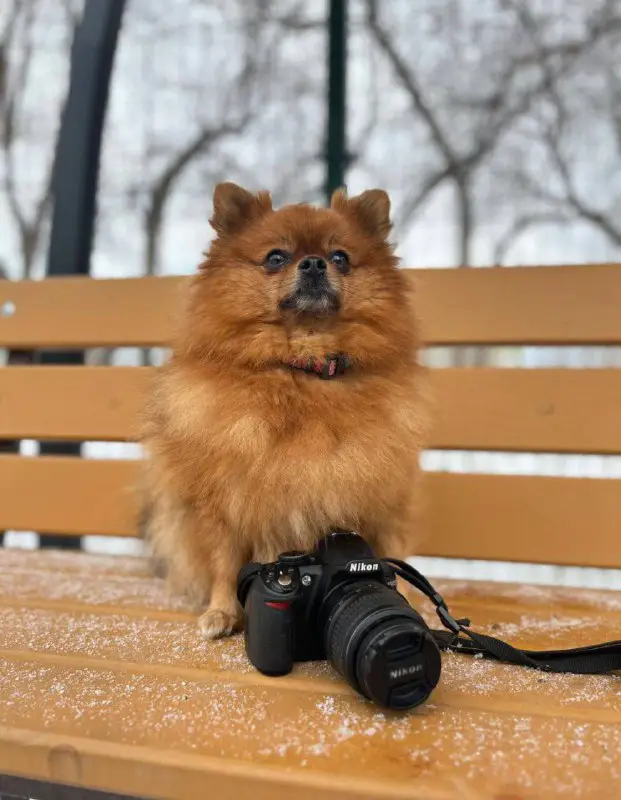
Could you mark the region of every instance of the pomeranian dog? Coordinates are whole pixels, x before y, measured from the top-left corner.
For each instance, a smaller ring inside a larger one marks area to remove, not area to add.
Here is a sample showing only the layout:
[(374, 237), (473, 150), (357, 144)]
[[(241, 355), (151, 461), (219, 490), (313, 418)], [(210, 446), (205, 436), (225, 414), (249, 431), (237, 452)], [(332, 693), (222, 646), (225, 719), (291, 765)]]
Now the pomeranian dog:
[(164, 564), (175, 589), (187, 592), (203, 609), (198, 626), (206, 638), (228, 635), (242, 620), (236, 596), (236, 575), (247, 561), (271, 561), (283, 550), (310, 550), (332, 528), (358, 531), (380, 555), (411, 556), (416, 533), (418, 462), (425, 432), (415, 322), (406, 283), (388, 238), (391, 227), (388, 194), (374, 189), (348, 199), (343, 191), (335, 192), (329, 209), (300, 204), (273, 210), (268, 192), (251, 193), (229, 182), (216, 186), (211, 224), (217, 235), (189, 287), (186, 306), (170, 362), (158, 372), (148, 407), (143, 441), (147, 452), (145, 527), (157, 561)]

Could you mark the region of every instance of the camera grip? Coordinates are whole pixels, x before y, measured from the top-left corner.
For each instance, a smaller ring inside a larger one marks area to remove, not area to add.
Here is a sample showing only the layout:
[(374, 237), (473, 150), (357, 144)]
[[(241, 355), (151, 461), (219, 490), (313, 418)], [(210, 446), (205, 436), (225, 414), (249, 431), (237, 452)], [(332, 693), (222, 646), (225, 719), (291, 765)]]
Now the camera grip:
[(244, 631), (246, 652), (253, 666), (264, 674), (274, 676), (288, 674), (292, 670), (294, 662), (294, 617), (292, 603), (294, 598), (276, 595), (258, 578), (253, 583), (249, 590), (245, 606), (245, 620)]

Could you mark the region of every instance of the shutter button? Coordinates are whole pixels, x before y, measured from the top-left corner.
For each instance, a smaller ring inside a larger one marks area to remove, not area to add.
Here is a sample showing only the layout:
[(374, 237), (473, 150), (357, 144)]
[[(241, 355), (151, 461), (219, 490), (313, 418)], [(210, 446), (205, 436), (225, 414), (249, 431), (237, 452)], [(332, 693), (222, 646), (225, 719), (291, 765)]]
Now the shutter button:
[(290, 587), (293, 581), (292, 576), (287, 573), (282, 573), (278, 575), (277, 581), (280, 586), (285, 588)]

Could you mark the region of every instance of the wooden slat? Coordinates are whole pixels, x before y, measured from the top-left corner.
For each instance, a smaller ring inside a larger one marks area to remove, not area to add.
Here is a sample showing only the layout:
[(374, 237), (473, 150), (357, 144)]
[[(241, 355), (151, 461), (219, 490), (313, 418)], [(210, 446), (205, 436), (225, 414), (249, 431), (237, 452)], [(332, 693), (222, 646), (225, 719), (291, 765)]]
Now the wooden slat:
[[(109, 559), (53, 553), (12, 553), (0, 550), (0, 772), (145, 797), (201, 799), (207, 797), (265, 800), (283, 792), (307, 800), (318, 796), (343, 800), (457, 800), (461, 798), (605, 798), (621, 779), (617, 755), (621, 748), (619, 677), (612, 676), (551, 675), (453, 654), (444, 654), (442, 677), (428, 704), (410, 713), (387, 713), (360, 699), (341, 677), (326, 663), (299, 663), (291, 675), (272, 679), (255, 672), (246, 659), (241, 635), (209, 643), (198, 638), (195, 613), (177, 612), (179, 598), (168, 597), (169, 608), (154, 608), (145, 594), (136, 595), (132, 609), (109, 606), (110, 593), (132, 594), (132, 579), (147, 572), (144, 560), (128, 565), (124, 559), (119, 577), (109, 571)], [(472, 614), (478, 629), (504, 636), (519, 645), (539, 649), (591, 643), (605, 637), (619, 622), (615, 593), (598, 592), (599, 602), (591, 605), (580, 590), (546, 589), (539, 598), (516, 595), (514, 603), (486, 606), (484, 598), (496, 596), (503, 585), (477, 584), (474, 598), (468, 584), (447, 582), (440, 587), (457, 613)], [(29, 583), (13, 579), (34, 572), (40, 577), (40, 593), (35, 596)], [(166, 603), (164, 582), (152, 578), (153, 591)], [(80, 603), (58, 605), (58, 596), (71, 591)], [(429, 621), (434, 618), (429, 603), (418, 606)], [(75, 585), (91, 581), (87, 598)]]
[(44, 439), (118, 441), (136, 439), (139, 433), (139, 419), (145, 400), (145, 394), (153, 371), (149, 368), (129, 367), (51, 367), (13, 367), (0, 370), (0, 438), (13, 439), (25, 438)]
[[(568, 370), (449, 369), (432, 371), (435, 424), (430, 445), (435, 448), (621, 454), (621, 370)], [(152, 373), (150, 368), (109, 367), (15, 367), (0, 371), (0, 438), (23, 438), (115, 441), (136, 439), (140, 412)]]
[(621, 452), (621, 370), (517, 369), (444, 369), (432, 371), (432, 387), (434, 394), (434, 424), (431, 446), (440, 449), (475, 449), (486, 450), (612, 454)]
[(428, 497), (428, 535), (422, 545), (421, 554), (447, 557), (602, 567), (621, 567), (621, 538), (618, 533), (621, 516), (621, 481), (612, 479), (567, 478), (436, 473), (428, 473), (426, 477)]
[(136, 536), (134, 520), (136, 512), (135, 488), (138, 474), (136, 462), (118, 460), (91, 460), (67, 457), (53, 457), (30, 458), (15, 456), (0, 456), (0, 529), (33, 530), (43, 533), (61, 532), (68, 535), (92, 534), (103, 535)]
[(443, 345), (458, 344), (608, 344), (621, 342), (621, 265), (587, 265), (583, 266), (473, 269), (427, 270), (421, 272), (418, 284), (418, 307), (422, 318), (424, 339), (429, 344)]
[[(421, 543), (418, 554), (439, 556), (607, 567), (621, 567), (619, 524), (621, 517), (621, 483), (617, 480), (428, 473), (426, 477), (428, 502), (428, 534)], [(49, 533), (135, 535), (137, 463), (129, 461), (82, 461), (61, 457), (28, 458), (0, 455), (0, 529), (36, 530)]]
[[(124, 614), (134, 617), (150, 617), (154, 619), (188, 619), (196, 610), (190, 598), (171, 594), (163, 580), (153, 580), (153, 569), (147, 558), (134, 556), (98, 555), (62, 550), (28, 550), (0, 548), (0, 605), (7, 606), (83, 611), (90, 613)], [(477, 625), (482, 618), (480, 612), (498, 608), (525, 616), (541, 608), (552, 612), (560, 605), (572, 616), (597, 612), (621, 617), (621, 591), (605, 591), (597, 589), (579, 589), (575, 587), (442, 579), (438, 578), (433, 583), (450, 605), (461, 603), (476, 614)], [(531, 629), (529, 635), (537, 632)]]
[(0, 315), (0, 346), (19, 348), (53, 347), (138, 346), (156, 345), (168, 342), (172, 335), (178, 310), (179, 294), (184, 279), (175, 277), (99, 280), (84, 278), (55, 278), (40, 282), (0, 282), (0, 310), (5, 303), (11, 303), (16, 310), (9, 316)]
[[(417, 289), (417, 308), (422, 318), (424, 338), (429, 344), (442, 345), (472, 343), (485, 344), (605, 344), (621, 342), (621, 264), (580, 266), (476, 269), (407, 270)], [(149, 345), (165, 344), (170, 340), (178, 308), (179, 292), (185, 278), (157, 278), (97, 280), (74, 278), (56, 278), (44, 282), (0, 283), (0, 310), (6, 302), (15, 305), (15, 313), (6, 317), (0, 311), (0, 346), (31, 348), (38, 347)]]
[[(241, 636), (226, 646), (207, 645), (197, 634), (196, 623), (197, 610), (184, 595), (171, 597), (164, 582), (151, 576), (146, 580), (163, 606), (159, 609), (153, 608), (146, 593), (134, 593), (130, 576), (101, 575), (93, 581), (93, 570), (87, 565), (83, 570), (57, 573), (40, 556), (35, 564), (6, 567), (0, 579), (0, 652), (15, 654), (29, 651), (52, 654), (55, 661), (62, 655), (99, 661), (106, 660), (109, 665), (140, 664), (143, 671), (150, 674), (170, 674), (172, 670), (194, 679), (207, 670), (246, 683), (260, 684), (262, 679), (248, 671)], [(433, 581), (448, 601), (454, 614), (471, 618), (476, 631), (508, 638), (522, 648), (578, 647), (608, 640), (621, 621), (621, 611), (606, 611), (606, 603), (621, 603), (621, 593), (601, 591), (596, 593), (601, 605), (580, 603), (581, 590), (553, 587), (544, 588), (539, 602), (527, 604), (518, 596), (512, 603), (494, 604), (494, 595), (506, 585), (479, 582), (476, 600), (469, 593), (470, 584)], [(303, 665), (280, 685), (289, 688), (303, 688), (311, 675), (319, 683), (314, 665)], [(440, 622), (429, 604), (419, 593), (412, 592), (411, 599), (429, 625), (435, 629)], [(344, 694), (350, 693), (336, 672), (324, 670), (320, 678), (326, 690)], [(452, 681), (444, 686), (453, 696), (470, 694), (472, 686)], [(42, 591), (33, 597), (29, 576), (35, 571)], [(121, 594), (129, 605), (110, 605), (109, 599), (112, 594)], [(609, 697), (612, 704), (621, 714), (621, 691)], [(589, 705), (588, 697), (576, 697), (571, 699), (574, 708)], [(549, 705), (558, 708), (567, 698), (553, 695)], [(63, 602), (58, 599), (67, 586), (75, 596)], [(524, 710), (535, 711), (538, 707), (523, 696)], [(490, 687), (490, 694), (503, 695), (507, 687)], [(80, 590), (90, 579), (90, 588), (84, 596)], [(177, 611), (177, 605), (185, 601), (186, 611)], [(584, 626), (576, 626), (575, 619), (583, 617)], [(56, 635), (52, 640), (48, 632), (55, 629)], [(528, 672), (534, 684), (537, 677)], [(18, 570), (14, 579), (11, 569)]]

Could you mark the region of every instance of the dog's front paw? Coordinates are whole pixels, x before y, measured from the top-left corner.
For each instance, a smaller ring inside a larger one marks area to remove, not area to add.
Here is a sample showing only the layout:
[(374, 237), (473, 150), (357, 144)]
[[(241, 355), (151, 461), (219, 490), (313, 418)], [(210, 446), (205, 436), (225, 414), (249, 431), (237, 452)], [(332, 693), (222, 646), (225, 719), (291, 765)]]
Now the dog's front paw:
[(238, 621), (236, 616), (215, 608), (214, 610), (209, 610), (201, 615), (198, 620), (198, 626), (201, 633), (205, 638), (212, 639), (218, 638), (229, 635), (235, 630)]

